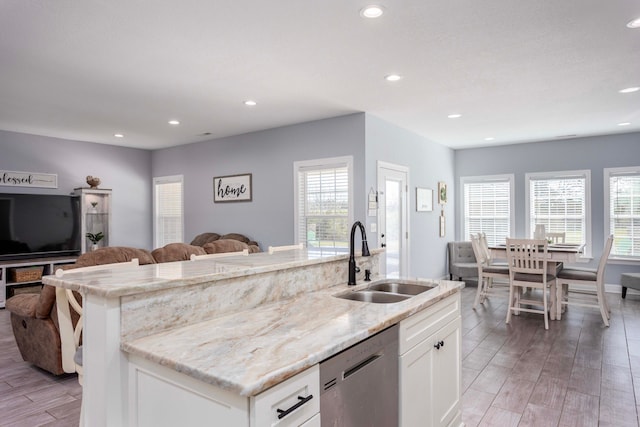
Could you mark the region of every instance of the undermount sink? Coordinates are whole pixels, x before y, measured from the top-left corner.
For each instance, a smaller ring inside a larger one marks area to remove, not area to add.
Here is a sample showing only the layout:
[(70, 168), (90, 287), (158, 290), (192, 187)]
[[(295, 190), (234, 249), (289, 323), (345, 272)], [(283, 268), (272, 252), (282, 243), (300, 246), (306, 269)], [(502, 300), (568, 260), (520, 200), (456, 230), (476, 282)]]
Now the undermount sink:
[(421, 284), (409, 283), (395, 280), (393, 281), (389, 280), (374, 283), (363, 289), (346, 292), (336, 295), (337, 298), (346, 299), (357, 301), (375, 303), (393, 303), (400, 302), (417, 295), (437, 287), (437, 285), (427, 284)]
[(395, 281), (391, 281), (387, 282), (376, 283), (371, 285), (366, 290), (376, 291), (399, 294), (406, 295), (417, 295), (424, 292), (434, 288), (436, 285), (430, 286), (399, 282)]
[(411, 297), (407, 295), (394, 294), (382, 292), (362, 290), (360, 291), (353, 291), (335, 296), (338, 298), (346, 299), (364, 302), (377, 303), (394, 303), (402, 301)]

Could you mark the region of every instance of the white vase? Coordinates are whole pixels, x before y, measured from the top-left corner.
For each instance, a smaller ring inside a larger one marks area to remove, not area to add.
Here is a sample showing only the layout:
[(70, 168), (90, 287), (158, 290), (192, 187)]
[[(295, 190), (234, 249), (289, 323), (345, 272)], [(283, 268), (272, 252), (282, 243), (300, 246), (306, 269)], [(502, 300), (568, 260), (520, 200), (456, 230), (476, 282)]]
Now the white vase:
[(92, 251), (93, 251), (97, 250), (99, 246), (97, 245), (99, 244), (92, 244), (92, 248), (91, 246)]

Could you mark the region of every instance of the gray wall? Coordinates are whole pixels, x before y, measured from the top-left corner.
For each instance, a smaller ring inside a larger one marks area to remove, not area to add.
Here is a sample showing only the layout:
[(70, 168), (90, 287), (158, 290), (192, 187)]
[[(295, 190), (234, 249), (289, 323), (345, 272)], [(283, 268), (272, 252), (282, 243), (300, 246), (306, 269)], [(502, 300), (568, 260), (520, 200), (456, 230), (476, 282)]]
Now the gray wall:
[[(410, 207), (409, 214), (410, 248), (409, 275), (415, 277), (438, 278), (446, 275), (446, 242), (454, 239), (455, 224), (454, 209), (455, 194), (454, 179), (454, 151), (418, 135), (367, 114), (366, 127), (366, 156), (367, 160), (366, 181), (366, 191), (377, 188), (377, 161), (383, 161), (409, 167), (409, 193)], [(444, 205), (446, 221), (446, 234), (444, 238), (439, 237), (439, 222), (440, 208), (435, 197), (438, 181), (443, 181), (448, 184), (448, 204)], [(429, 188), (434, 190), (434, 210), (430, 212), (416, 212), (416, 187)], [(378, 233), (369, 233), (368, 238), (372, 243), (372, 247), (378, 247)], [(370, 230), (370, 224), (377, 221), (377, 217), (367, 217), (367, 230)]]
[[(604, 180), (603, 169), (613, 167), (638, 166), (640, 162), (640, 133), (625, 134), (511, 145), (487, 148), (457, 150), (455, 154), (456, 188), (460, 192), (460, 177), (502, 174), (515, 174), (515, 232), (517, 237), (525, 236), (525, 174), (531, 172), (540, 172), (587, 169), (591, 171), (591, 200), (593, 260), (590, 266), (594, 268), (601, 255), (605, 240), (604, 207)], [(620, 273), (627, 271), (640, 271), (640, 266), (615, 264), (609, 263), (606, 273), (606, 283), (618, 285)], [(456, 235), (459, 240), (466, 240), (461, 237), (462, 227), (458, 220)], [(456, 218), (460, 218), (461, 207), (456, 198)]]
[[(184, 175), (185, 241), (189, 242), (197, 235), (204, 232), (228, 233), (236, 231), (256, 240), (264, 250), (270, 245), (281, 245), (292, 244), (294, 240), (294, 210), (293, 165), (294, 161), (350, 155), (354, 157), (354, 193), (355, 219), (363, 218), (365, 201), (364, 182), (365, 155), (364, 150), (364, 114), (355, 114), (198, 143), (154, 151), (152, 155), (152, 173), (154, 177), (173, 175)], [(253, 189), (253, 198), (252, 202), (213, 203), (213, 176), (252, 173)]]
[(56, 194), (70, 194), (76, 187), (87, 187), (86, 175), (99, 176), (102, 182), (99, 188), (110, 188), (114, 191), (112, 196), (113, 222), (113, 235), (110, 244), (116, 246), (128, 246), (151, 249), (151, 187), (150, 183), (151, 167), (151, 155), (149, 151), (98, 144), (66, 140), (12, 132), (0, 131), (0, 169), (5, 170), (48, 173), (58, 174), (58, 189), (49, 189), (0, 186), (0, 192), (11, 193)]

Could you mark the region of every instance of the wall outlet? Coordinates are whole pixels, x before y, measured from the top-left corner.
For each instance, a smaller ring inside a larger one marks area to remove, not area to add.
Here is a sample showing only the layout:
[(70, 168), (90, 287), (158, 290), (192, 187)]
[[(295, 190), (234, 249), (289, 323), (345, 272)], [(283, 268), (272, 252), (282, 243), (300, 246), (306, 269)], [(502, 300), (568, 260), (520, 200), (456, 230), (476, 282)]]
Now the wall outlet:
[(370, 232), (373, 233), (377, 232), (377, 224), (375, 223), (371, 223), (370, 226)]

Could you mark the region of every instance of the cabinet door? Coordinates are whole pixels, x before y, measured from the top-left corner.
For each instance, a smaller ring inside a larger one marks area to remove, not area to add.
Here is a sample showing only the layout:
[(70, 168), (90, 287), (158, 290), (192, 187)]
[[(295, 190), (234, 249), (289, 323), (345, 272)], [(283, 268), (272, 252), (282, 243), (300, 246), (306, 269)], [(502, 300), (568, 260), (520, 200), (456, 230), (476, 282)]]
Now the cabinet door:
[(461, 320), (459, 318), (449, 323), (436, 333), (436, 339), (432, 343), (433, 353), (432, 390), (433, 420), (435, 426), (448, 426), (454, 418), (460, 416), (461, 376)]
[(459, 317), (444, 326), (431, 336), (424, 340), (400, 357), (400, 427), (416, 427), (447, 426), (460, 415), (461, 371), (461, 321)]
[(433, 409), (432, 404), (432, 379), (434, 356), (435, 349), (430, 339), (426, 339), (400, 357), (400, 377), (399, 381), (400, 395), (400, 427), (428, 427), (432, 426)]
[(321, 427), (320, 416), (320, 414), (317, 414), (299, 426), (302, 427)]

